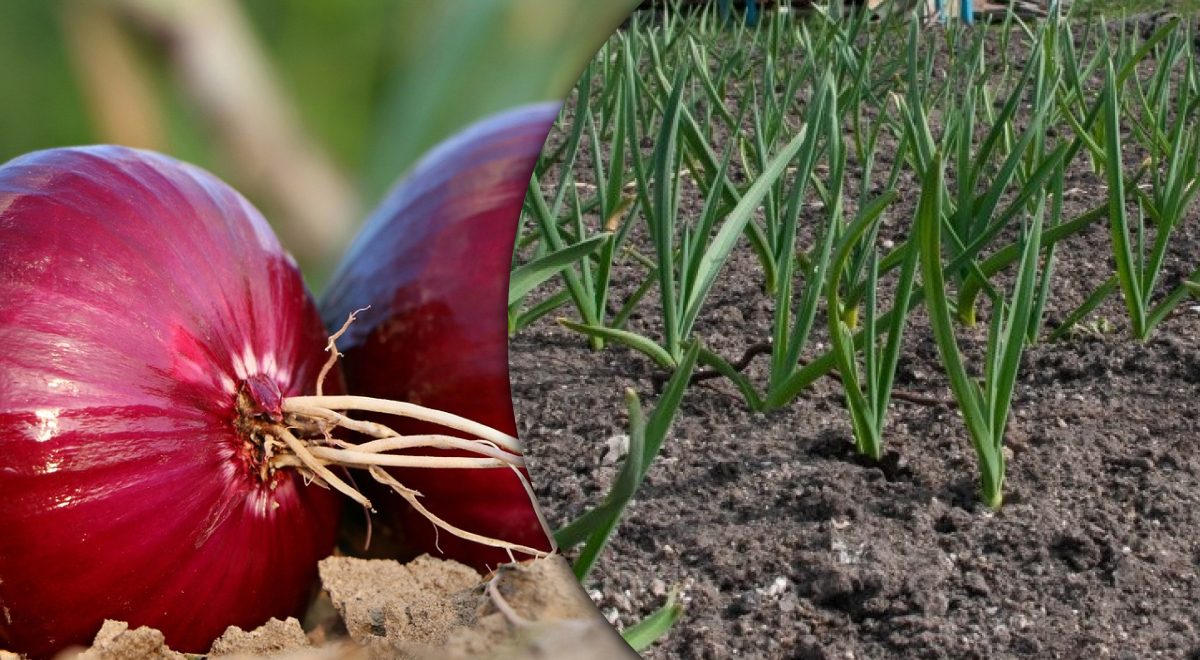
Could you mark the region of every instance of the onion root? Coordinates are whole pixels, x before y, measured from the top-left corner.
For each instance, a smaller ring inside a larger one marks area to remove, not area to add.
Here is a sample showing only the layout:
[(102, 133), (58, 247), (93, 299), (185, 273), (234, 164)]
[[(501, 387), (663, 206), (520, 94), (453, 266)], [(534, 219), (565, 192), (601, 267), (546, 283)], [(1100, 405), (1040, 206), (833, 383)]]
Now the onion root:
[[(546, 551), (480, 535), (460, 528), (434, 514), (420, 502), (420, 493), (403, 485), (383, 468), (390, 467), (438, 469), (512, 469), (523, 485), (544, 529), (547, 525), (536, 505), (534, 493), (520, 470), (525, 466), (515, 437), (460, 416), (409, 403), (369, 397), (321, 394), (323, 381), (340, 356), (335, 343), (362, 310), (356, 310), (330, 339), (326, 350), (331, 354), (318, 376), (317, 395), (284, 397), (281, 404), (282, 419), (265, 414), (245, 389), (238, 396), (238, 427), (246, 439), (259, 479), (270, 484), (277, 469), (295, 469), (309, 482), (340, 492), (373, 513), (374, 509), (369, 499), (330, 468), (364, 468), (376, 481), (391, 488), (437, 528), (464, 539), (508, 551), (538, 557), (548, 556)], [(427, 422), (470, 436), (466, 438), (436, 433), (402, 435), (385, 424), (356, 419), (346, 414), (351, 411), (389, 415)], [(476, 456), (419, 455), (387, 453), (417, 449), (448, 450), (471, 453)], [(357, 444), (335, 437), (338, 429), (368, 436), (370, 440)]]

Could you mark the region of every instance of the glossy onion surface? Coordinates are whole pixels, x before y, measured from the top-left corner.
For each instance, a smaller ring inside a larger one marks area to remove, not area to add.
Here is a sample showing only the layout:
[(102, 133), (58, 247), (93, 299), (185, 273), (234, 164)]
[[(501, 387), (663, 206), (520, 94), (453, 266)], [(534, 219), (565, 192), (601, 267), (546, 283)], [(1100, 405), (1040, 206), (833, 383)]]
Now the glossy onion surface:
[[(515, 435), (515, 423), (508, 376), (507, 288), (517, 224), (532, 171), (560, 105), (549, 103), (517, 108), (481, 121), (435, 148), (402, 180), (370, 218), (343, 261), (320, 305), (327, 328), (338, 329), (351, 311), (368, 306), (338, 345), (345, 353), (343, 364), (349, 389), (356, 394), (406, 401), (451, 412)], [(468, 531), (547, 550), (550, 545), (522, 483), (509, 468), (477, 470), (390, 469), (403, 484), (424, 494), (423, 504), (439, 516)], [(397, 526), (407, 541), (420, 549), (485, 569), (509, 561), (508, 553), (439, 532), (395, 494), (371, 484), (370, 496), (385, 524)], [(429, 432), (435, 429), (412, 423), (399, 425), (402, 432)]]
[(282, 469), (263, 482), (248, 447), (235, 428), (237, 392), (247, 377), (266, 393), (311, 394), (324, 356), (325, 332), (298, 271), (258, 212), (232, 189), (201, 170), (158, 155), (114, 146), (40, 151), (0, 166), (0, 648), (44, 656), (68, 644), (88, 643), (106, 617), (159, 628), (176, 651), (202, 652), (230, 624), (251, 628), (270, 617), (297, 614), (308, 600), (317, 561), (330, 553), (336, 532), (339, 496)]

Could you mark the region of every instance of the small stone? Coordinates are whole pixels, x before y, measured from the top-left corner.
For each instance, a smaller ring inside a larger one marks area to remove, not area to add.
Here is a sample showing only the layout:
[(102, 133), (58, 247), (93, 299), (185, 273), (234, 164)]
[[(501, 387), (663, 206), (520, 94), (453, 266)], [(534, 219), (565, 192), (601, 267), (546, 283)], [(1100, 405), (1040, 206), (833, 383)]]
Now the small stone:
[(212, 645), (210, 655), (214, 656), (240, 654), (254, 654), (263, 655), (282, 651), (309, 647), (309, 641), (297, 619), (290, 617), (283, 621), (273, 618), (261, 626), (249, 632), (235, 626), (230, 626)]
[(777, 576), (773, 581), (771, 585), (766, 588), (764, 595), (775, 597), (781, 594), (788, 588), (788, 579), (784, 576)]
[(980, 574), (976, 572), (972, 572), (965, 575), (963, 579), (963, 585), (967, 592), (974, 596), (985, 596), (989, 594), (990, 590), (984, 577)]
[(611, 600), (618, 610), (626, 612), (632, 611), (633, 607), (628, 593), (615, 593)]
[(110, 620), (106, 620), (94, 639), (92, 647), (77, 656), (76, 660), (105, 660), (109, 658), (144, 658), (148, 660), (183, 660), (185, 656), (169, 649), (165, 644), (165, 637), (159, 630), (144, 626), (131, 630), (127, 623)]
[(601, 465), (615, 465), (629, 453), (630, 437), (624, 434), (619, 434), (610, 437), (605, 441), (606, 449), (601, 459)]

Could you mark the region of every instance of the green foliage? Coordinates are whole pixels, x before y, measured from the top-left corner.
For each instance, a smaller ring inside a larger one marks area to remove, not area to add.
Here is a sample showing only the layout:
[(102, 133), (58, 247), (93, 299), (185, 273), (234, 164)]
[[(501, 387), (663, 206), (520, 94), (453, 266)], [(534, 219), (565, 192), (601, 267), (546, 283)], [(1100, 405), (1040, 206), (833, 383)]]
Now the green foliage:
[(622, 631), (622, 635), (625, 640), (634, 650), (639, 652), (646, 649), (668, 632), (683, 614), (683, 605), (679, 600), (677, 591), (672, 591), (668, 596), (667, 602), (657, 610), (640, 622)]
[[(836, 8), (812, 14), (770, 16), (754, 27), (721, 24), (712, 11), (637, 17), (593, 62), (570, 110), (586, 121), (538, 171), (560, 168), (549, 204), (543, 190), (531, 191), (533, 219), (520, 239), (533, 260), (618, 227), (621, 237), (566, 269), (559, 292), (529, 292), (526, 307), (541, 312), (573, 300), (579, 316), (560, 323), (584, 335), (595, 350), (615, 342), (633, 348), (678, 379), (706, 302), (736, 246), (745, 244), (759, 261), (762, 289), (773, 310), (769, 337), (746, 337), (745, 344), (770, 347), (765, 384), (745, 373), (751, 352), (739, 359), (699, 347), (695, 363), (731, 381), (753, 410), (785, 407), (817, 379), (836, 371), (842, 382), (858, 451), (878, 459), (908, 314), (923, 303), (969, 434), (979, 457), (983, 500), (994, 507), (1002, 501), (1004, 470), (1003, 440), (1024, 346), (1041, 339), (1057, 256), (1070, 239), (1107, 218), (1118, 268), (1048, 336), (1060, 339), (1112, 295), (1123, 294), (1135, 336), (1144, 338), (1200, 285), (1200, 267), (1163, 294), (1159, 277), (1174, 233), (1200, 197), (1200, 86), (1190, 27), (1175, 19), (1141, 39), (1130, 24), (1106, 26), (1054, 17), (1034, 25), (1011, 16), (989, 27), (966, 28), (952, 23), (934, 30), (895, 13), (878, 22)], [(1072, 214), (1064, 202), (1066, 169), (1080, 164), (1107, 179), (1107, 198)], [(970, 376), (955, 333), (989, 314), (982, 381)], [(917, 219), (893, 216), (897, 188), (905, 176), (920, 182), (922, 193)], [(584, 135), (598, 182), (579, 186), (576, 153)], [(618, 297), (610, 288), (611, 272), (620, 264), (639, 278)], [(811, 340), (823, 309), (830, 342), (826, 348)], [(1136, 71), (1151, 59), (1160, 65), (1153, 77), (1139, 80)], [(635, 309), (653, 320), (638, 327), (627, 323)], [(613, 219), (614, 200), (635, 199)], [(683, 195), (701, 204), (684, 212)], [(877, 158), (885, 139), (892, 158)], [(640, 222), (644, 240), (628, 239)], [(1016, 51), (1029, 52), (1028, 62), (1009, 57)], [(1000, 49), (984, 48), (997, 37)]]

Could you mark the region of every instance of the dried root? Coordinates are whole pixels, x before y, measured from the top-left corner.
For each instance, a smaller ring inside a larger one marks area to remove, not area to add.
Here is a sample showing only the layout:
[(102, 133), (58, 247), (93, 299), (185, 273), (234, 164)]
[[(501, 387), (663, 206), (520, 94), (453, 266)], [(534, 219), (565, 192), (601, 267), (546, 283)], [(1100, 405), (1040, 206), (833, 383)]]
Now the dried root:
[[(362, 310), (357, 310), (331, 338), (326, 349), (331, 355), (318, 376), (317, 395), (289, 397), (282, 400), (282, 422), (254, 413), (249, 401), (243, 401), (243, 429), (256, 449), (261, 477), (266, 482), (276, 469), (294, 468), (309, 482), (336, 490), (373, 512), (371, 501), (357, 489), (335, 473), (334, 468), (364, 468), (376, 481), (390, 487), (437, 528), (464, 539), (517, 553), (538, 557), (548, 556), (545, 551), (476, 534), (460, 528), (435, 515), (420, 503), (420, 493), (403, 485), (383, 468), (390, 467), (441, 469), (513, 469), (534, 504), (533, 492), (520, 470), (525, 466), (515, 437), (462, 417), (409, 403), (367, 397), (321, 394), (324, 380), (340, 356), (335, 343)], [(469, 436), (465, 438), (443, 434), (402, 435), (385, 424), (351, 418), (349, 411), (383, 414), (426, 422)], [(415, 449), (452, 450), (469, 453), (474, 456), (433, 456), (387, 453)], [(350, 431), (373, 439), (357, 444), (336, 437), (337, 431)], [(547, 525), (537, 512), (544, 529)]]

